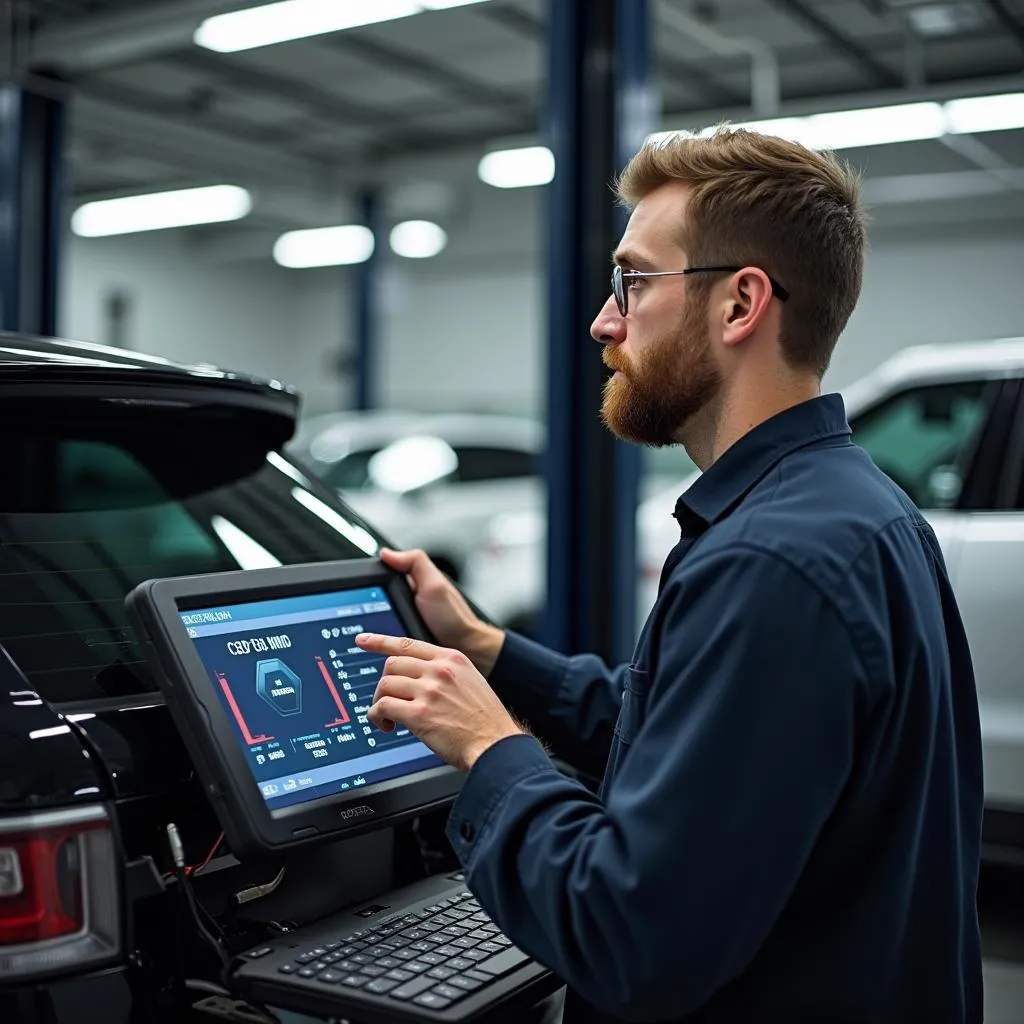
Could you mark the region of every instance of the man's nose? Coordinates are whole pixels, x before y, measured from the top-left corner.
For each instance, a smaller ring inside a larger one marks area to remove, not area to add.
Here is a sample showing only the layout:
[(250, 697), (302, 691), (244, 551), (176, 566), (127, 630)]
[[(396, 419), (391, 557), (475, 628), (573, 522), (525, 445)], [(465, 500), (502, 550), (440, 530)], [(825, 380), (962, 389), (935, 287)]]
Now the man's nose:
[(625, 320), (619, 312), (613, 294), (609, 296), (591, 326), (590, 332), (593, 339), (602, 344), (618, 344), (625, 340)]

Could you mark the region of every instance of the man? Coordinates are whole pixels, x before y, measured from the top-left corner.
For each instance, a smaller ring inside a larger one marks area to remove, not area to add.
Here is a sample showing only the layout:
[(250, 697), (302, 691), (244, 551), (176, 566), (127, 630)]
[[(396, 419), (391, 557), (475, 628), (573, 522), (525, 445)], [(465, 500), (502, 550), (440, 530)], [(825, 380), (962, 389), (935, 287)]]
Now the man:
[[(386, 561), (412, 581), (418, 607), (442, 646), (365, 636), (360, 645), (389, 655), (370, 715), (384, 729), (400, 721), (467, 775), (447, 832), (473, 891), (512, 941), (567, 981), (565, 1021), (970, 1022), (982, 1021), (980, 939), (975, 907), (983, 794), (977, 700), (967, 643), (934, 534), (907, 497), (852, 443), (841, 397), (821, 394), (820, 381), (861, 289), (865, 234), (856, 178), (832, 158), (775, 138), (723, 129), (709, 139), (681, 138), (643, 148), (626, 169), (618, 190), (633, 212), (614, 259), (613, 293), (591, 327), (614, 374), (604, 391), (603, 418), (620, 437), (648, 445), (682, 444), (704, 473), (676, 504), (681, 539), (665, 564), (659, 595), (629, 666), (610, 671), (593, 656), (567, 658), (482, 623), (422, 553), (386, 553)], [(500, 696), (568, 762), (604, 778), (598, 795), (557, 771), (541, 746), (504, 708)]]

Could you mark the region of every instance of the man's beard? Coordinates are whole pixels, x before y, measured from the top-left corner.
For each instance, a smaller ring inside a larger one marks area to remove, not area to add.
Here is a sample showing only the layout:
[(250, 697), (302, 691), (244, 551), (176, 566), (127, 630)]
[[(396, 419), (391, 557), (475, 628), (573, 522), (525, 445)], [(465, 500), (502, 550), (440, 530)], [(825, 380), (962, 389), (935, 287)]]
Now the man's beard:
[(677, 327), (656, 339), (642, 351), (635, 364), (631, 365), (611, 347), (604, 348), (603, 360), (608, 367), (622, 371), (621, 375), (605, 381), (601, 414), (606, 426), (622, 440), (657, 447), (678, 443), (683, 426), (712, 401), (720, 390), (721, 375), (713, 359), (706, 315), (706, 303), (697, 302), (686, 311)]

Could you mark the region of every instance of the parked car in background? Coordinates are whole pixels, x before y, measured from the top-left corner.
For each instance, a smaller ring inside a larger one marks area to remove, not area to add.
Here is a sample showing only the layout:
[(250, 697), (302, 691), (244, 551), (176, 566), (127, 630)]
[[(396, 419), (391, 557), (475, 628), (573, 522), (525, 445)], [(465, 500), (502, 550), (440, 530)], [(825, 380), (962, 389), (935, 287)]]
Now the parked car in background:
[[(984, 748), (987, 857), (1017, 859), (1024, 848), (1024, 455), (1024, 338), (924, 346), (902, 350), (843, 392), (854, 439), (923, 511), (939, 538), (969, 636), (979, 690)], [(545, 527), (543, 514), (528, 511), (499, 517), (492, 524), (485, 544), (469, 563), (464, 581), (468, 594), (499, 623), (528, 628), (543, 604)], [(638, 625), (654, 603), (663, 560), (679, 538), (672, 514), (677, 497), (692, 483), (692, 475), (647, 498), (638, 509)]]
[(506, 511), (543, 507), (544, 491), (537, 462), (544, 445), (544, 427), (528, 418), (489, 414), (422, 414), (397, 411), (326, 414), (304, 422), (289, 451), (356, 510), (373, 521), (390, 542), (404, 548), (422, 547), (451, 578), (461, 579), (467, 558), (482, 542), (492, 517)]

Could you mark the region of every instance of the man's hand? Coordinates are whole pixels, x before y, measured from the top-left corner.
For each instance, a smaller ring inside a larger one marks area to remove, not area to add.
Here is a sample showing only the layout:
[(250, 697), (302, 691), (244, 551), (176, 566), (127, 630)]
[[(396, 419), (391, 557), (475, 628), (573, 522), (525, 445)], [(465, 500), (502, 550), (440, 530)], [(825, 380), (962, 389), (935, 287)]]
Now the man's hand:
[(393, 570), (404, 573), (415, 596), (416, 607), (433, 636), (445, 647), (455, 648), (465, 653), (484, 676), (488, 676), (493, 668), (504, 642), (504, 632), (481, 621), (472, 611), (460, 592), (422, 550), (396, 552), (388, 549), (381, 549), (381, 560)]
[(364, 650), (388, 656), (374, 695), (374, 702), (368, 713), (369, 721), (384, 731), (392, 731), (397, 723), (404, 725), (445, 761), (467, 772), (483, 752), (499, 740), (523, 732), (467, 656), (459, 651), (439, 647), (417, 640), (372, 634), (360, 634), (355, 643)]

